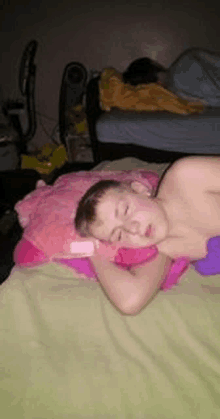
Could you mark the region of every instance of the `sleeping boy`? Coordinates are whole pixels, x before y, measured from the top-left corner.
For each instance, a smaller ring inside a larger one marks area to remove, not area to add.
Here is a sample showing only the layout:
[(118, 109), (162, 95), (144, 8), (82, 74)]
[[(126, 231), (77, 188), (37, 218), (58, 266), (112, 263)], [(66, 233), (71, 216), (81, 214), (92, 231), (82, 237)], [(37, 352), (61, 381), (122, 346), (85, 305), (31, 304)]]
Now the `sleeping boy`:
[(123, 183), (111, 180), (101, 181), (91, 187), (82, 198), (79, 203), (75, 219), (75, 227), (81, 236), (93, 238), (96, 244), (96, 239), (112, 243), (120, 242), (121, 247), (134, 248), (156, 245), (159, 252), (156, 258), (129, 270), (122, 270), (96, 253), (91, 259), (97, 272), (100, 283), (111, 302), (122, 312), (126, 314), (137, 314), (157, 293), (170, 268), (173, 259), (185, 257), (192, 261), (206, 258), (207, 252), (207, 242), (212, 238), (220, 235), (220, 157), (187, 157), (174, 163), (164, 175), (154, 196), (148, 188), (139, 182)]

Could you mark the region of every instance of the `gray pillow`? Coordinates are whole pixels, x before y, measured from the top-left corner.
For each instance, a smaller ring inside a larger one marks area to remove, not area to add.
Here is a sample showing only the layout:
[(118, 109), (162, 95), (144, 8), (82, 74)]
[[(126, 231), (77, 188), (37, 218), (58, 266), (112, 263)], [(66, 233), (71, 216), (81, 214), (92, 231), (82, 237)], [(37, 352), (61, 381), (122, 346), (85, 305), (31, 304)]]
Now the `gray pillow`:
[(220, 53), (216, 53), (198, 48), (193, 48), (187, 50), (177, 58), (177, 59), (170, 67), (168, 71), (167, 84), (167, 88), (183, 99), (192, 100), (202, 100), (207, 106), (216, 107), (220, 107)]

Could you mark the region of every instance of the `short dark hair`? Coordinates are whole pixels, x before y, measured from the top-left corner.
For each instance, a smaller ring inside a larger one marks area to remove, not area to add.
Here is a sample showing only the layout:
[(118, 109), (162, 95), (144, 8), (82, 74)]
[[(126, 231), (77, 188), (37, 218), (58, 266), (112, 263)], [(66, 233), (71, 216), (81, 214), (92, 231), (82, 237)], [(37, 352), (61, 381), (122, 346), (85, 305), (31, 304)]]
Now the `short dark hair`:
[(101, 180), (88, 189), (79, 202), (77, 209), (76, 214), (74, 221), (75, 228), (79, 234), (83, 237), (89, 236), (89, 225), (93, 223), (96, 219), (96, 215), (97, 215), (96, 211), (97, 205), (108, 190), (113, 189), (118, 189), (122, 191), (125, 190), (131, 190), (129, 182), (122, 182), (114, 180)]
[(156, 83), (158, 80), (158, 73), (161, 72), (166, 72), (167, 70), (161, 65), (155, 61), (147, 57), (142, 57), (132, 62), (123, 74), (123, 79), (124, 83), (128, 83), (131, 85), (135, 86), (139, 84), (143, 84)]

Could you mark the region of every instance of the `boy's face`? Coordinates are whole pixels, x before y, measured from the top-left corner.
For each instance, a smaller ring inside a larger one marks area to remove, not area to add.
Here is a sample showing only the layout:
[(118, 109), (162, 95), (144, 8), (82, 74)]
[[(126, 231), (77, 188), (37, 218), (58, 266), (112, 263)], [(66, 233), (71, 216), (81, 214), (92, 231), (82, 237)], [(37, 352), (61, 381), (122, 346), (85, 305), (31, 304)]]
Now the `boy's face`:
[(142, 185), (140, 190), (135, 192), (131, 191), (119, 191), (116, 189), (111, 189), (105, 193), (97, 206), (97, 214), (96, 221), (89, 227), (89, 231), (92, 236), (98, 239), (112, 243), (120, 242), (121, 245), (127, 247), (141, 247), (150, 246), (158, 243), (166, 238), (168, 234), (168, 223), (165, 212), (159, 200), (150, 198), (148, 189)]

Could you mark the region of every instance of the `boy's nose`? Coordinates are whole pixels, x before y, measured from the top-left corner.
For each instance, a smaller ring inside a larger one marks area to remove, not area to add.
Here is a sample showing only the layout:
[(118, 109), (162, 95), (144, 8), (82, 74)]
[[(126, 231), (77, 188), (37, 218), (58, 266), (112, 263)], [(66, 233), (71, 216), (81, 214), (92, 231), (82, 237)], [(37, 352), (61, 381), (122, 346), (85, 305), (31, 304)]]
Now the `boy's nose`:
[(138, 234), (139, 230), (139, 225), (138, 221), (134, 221), (127, 223), (125, 226), (125, 228), (129, 233), (134, 234)]

